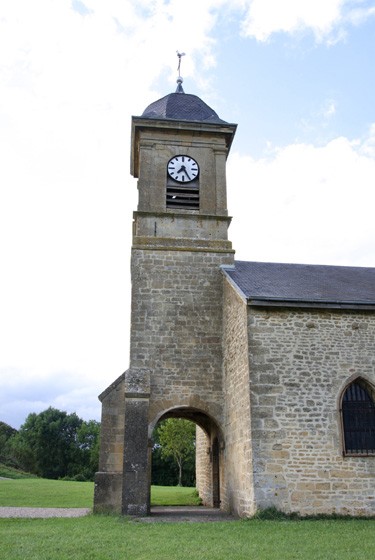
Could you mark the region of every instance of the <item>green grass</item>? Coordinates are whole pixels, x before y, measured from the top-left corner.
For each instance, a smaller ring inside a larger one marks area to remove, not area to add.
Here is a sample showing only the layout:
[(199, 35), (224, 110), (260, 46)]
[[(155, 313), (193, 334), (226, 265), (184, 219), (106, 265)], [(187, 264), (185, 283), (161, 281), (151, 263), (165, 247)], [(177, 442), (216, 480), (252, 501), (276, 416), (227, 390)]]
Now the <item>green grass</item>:
[[(74, 482), (55, 480), (51, 480), (36, 478), (23, 479), (0, 480), (0, 506), (27, 507), (68, 507), (91, 508), (93, 504), (94, 483), (90, 482)], [(200, 500), (194, 488), (170, 487), (152, 486), (151, 491), (151, 505), (200, 505)]]
[(93, 488), (94, 486), (92, 482), (73, 482), (33, 478), (25, 479), (9, 480), (0, 480), (0, 506), (27, 507), (67, 507), (88, 508), (92, 507), (93, 499)]
[(76, 519), (0, 519), (0, 557), (9, 560), (124, 560), (178, 560), (190, 558), (197, 560), (367, 560), (375, 556), (375, 520), (275, 521), (259, 521), (261, 520), (203, 523), (150, 523), (134, 522), (115, 516), (90, 516)]
[(193, 506), (200, 505), (201, 501), (195, 489), (193, 488), (185, 487), (151, 486), (151, 505), (156, 506), (172, 506), (189, 505)]
[[(111, 560), (178, 560), (189, 558), (196, 560), (368, 560), (375, 556), (375, 520), (346, 519), (302, 520), (287, 520), (282, 518), (271, 520), (257, 519), (228, 522), (194, 523), (147, 523), (113, 515), (92, 515), (82, 518), (67, 519), (61, 518), (39, 519), (0, 519), (0, 557), (9, 560)], [(71, 507), (92, 507), (93, 483), (72, 482), (37, 479), (0, 480), (0, 506)], [(153, 504), (181, 504), (196, 499), (195, 492), (192, 488), (165, 487), (152, 487)]]

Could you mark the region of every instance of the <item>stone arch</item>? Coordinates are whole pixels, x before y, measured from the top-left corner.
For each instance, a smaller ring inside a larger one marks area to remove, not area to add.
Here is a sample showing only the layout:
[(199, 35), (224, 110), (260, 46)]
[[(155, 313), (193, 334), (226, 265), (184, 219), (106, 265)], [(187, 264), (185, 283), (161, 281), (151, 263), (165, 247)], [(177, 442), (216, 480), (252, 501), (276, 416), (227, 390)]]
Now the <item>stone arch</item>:
[(361, 374), (358, 372), (353, 373), (340, 383), (340, 388), (339, 386), (337, 397), (337, 402), (338, 410), (340, 410), (342, 405), (342, 399), (345, 392), (348, 386), (355, 381), (360, 380), (364, 383), (371, 387), (374, 392), (375, 390), (375, 386), (373, 380), (368, 376), (364, 374)]
[(220, 507), (220, 498), (224, 478), (223, 474), (223, 462), (221, 458), (224, 442), (223, 433), (217, 421), (211, 416), (200, 409), (188, 406), (176, 406), (160, 412), (156, 417), (149, 425), (149, 438), (151, 439), (153, 430), (158, 423), (169, 418), (182, 418), (193, 422), (197, 425), (196, 448), (196, 469), (197, 489), (204, 505), (212, 507)]

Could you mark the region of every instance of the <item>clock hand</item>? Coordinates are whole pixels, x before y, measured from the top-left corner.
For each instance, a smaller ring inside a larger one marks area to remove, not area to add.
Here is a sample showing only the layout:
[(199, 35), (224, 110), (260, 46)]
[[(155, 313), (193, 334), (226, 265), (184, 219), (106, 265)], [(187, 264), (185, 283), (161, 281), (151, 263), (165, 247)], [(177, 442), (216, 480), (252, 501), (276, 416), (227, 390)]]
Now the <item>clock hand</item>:
[(185, 174), (190, 182), (191, 179), (186, 169), (185, 165), (182, 165), (178, 172), (176, 173), (179, 174), (182, 172), (185, 173)]

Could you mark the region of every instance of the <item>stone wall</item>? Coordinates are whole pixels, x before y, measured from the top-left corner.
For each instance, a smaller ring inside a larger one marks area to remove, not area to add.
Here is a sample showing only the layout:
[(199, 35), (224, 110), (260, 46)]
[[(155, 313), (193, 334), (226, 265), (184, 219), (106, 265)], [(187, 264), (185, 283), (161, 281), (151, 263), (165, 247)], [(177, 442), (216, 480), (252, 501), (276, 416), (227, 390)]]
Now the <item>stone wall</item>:
[(209, 252), (149, 250), (132, 249), (132, 282), (131, 370), (146, 369), (150, 371), (150, 407), (149, 422), (154, 423), (165, 411), (178, 406), (191, 407), (206, 413), (220, 425), (222, 417), (222, 277), (219, 265), (232, 260), (232, 254)]
[(275, 507), (286, 512), (298, 512), (303, 515), (323, 513), (328, 514), (375, 515), (375, 457), (343, 457), (343, 450), (339, 407), (342, 393), (346, 385), (358, 375), (375, 384), (375, 315), (370, 313), (293, 309), (269, 309), (252, 307), (248, 313), (250, 377), (255, 500), (257, 508)]
[(197, 426), (196, 433), (196, 487), (204, 506), (211, 506), (212, 496), (212, 472), (210, 460), (210, 440), (205, 432)]
[(224, 281), (224, 333), (223, 337), (224, 359), (224, 372), (223, 383), (224, 387), (225, 415), (224, 427), (225, 439), (224, 460), (224, 480), (222, 485), (221, 500), (223, 508), (244, 517), (251, 516), (254, 512), (252, 468), (251, 432), (249, 382), (249, 369), (247, 327), (247, 308), (246, 303), (237, 293), (229, 283)]
[[(209, 433), (213, 435), (220, 432), (223, 416), (222, 375), (222, 317), (223, 281), (220, 265), (233, 263), (233, 252), (227, 240), (193, 239), (180, 238), (166, 242), (164, 238), (151, 238), (135, 235), (132, 253), (132, 299), (130, 368), (127, 377), (132, 386), (126, 390), (123, 379), (118, 387), (111, 386), (103, 395), (103, 441), (101, 455), (101, 468), (105, 472), (123, 472), (122, 497), (117, 498), (124, 514), (142, 513), (147, 507), (145, 501), (149, 487), (147, 477), (149, 473), (147, 465), (148, 441), (157, 422), (166, 414), (187, 417), (196, 422), (196, 415), (207, 424)], [(109, 486), (112, 475), (99, 474), (96, 504), (98, 510), (100, 497), (106, 494), (99, 489)], [(215, 233), (221, 218), (216, 219), (205, 219), (204, 236), (210, 229), (211, 224)], [(142, 398), (142, 414), (136, 415), (138, 408), (130, 406)], [(148, 379), (146, 396), (142, 385), (146, 375)], [(137, 217), (143, 222), (150, 217), (137, 213)], [(213, 490), (205, 486), (201, 491), (207, 495)], [(136, 478), (138, 489), (136, 493), (131, 490)], [(157, 224), (165, 218), (154, 215)], [(196, 246), (202, 244), (208, 246), (203, 249)], [(134, 448), (132, 444), (136, 438), (138, 443)], [(141, 432), (145, 435), (142, 440), (138, 436)]]
[(94, 511), (98, 513), (105, 512), (120, 513), (122, 506), (122, 477), (123, 467), (125, 398), (124, 385), (124, 380), (125, 374), (123, 374), (100, 395), (100, 399), (102, 403), (101, 432), (101, 441), (99, 463), (99, 471), (95, 476), (94, 505)]
[(99, 397), (102, 403), (101, 430), (101, 444), (99, 462), (99, 471), (104, 472), (122, 472), (123, 466), (124, 424), (124, 409), (125, 401), (124, 380), (125, 374), (123, 374), (102, 393)]

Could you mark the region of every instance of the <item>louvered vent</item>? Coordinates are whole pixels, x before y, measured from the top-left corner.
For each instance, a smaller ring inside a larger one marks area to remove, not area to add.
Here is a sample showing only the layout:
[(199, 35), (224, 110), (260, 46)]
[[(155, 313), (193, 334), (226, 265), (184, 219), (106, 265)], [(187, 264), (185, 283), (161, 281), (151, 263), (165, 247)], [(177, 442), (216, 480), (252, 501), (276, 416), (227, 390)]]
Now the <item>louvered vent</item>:
[(186, 209), (190, 209), (199, 210), (199, 186), (190, 184), (183, 185), (179, 184), (168, 184), (166, 194), (166, 208)]

